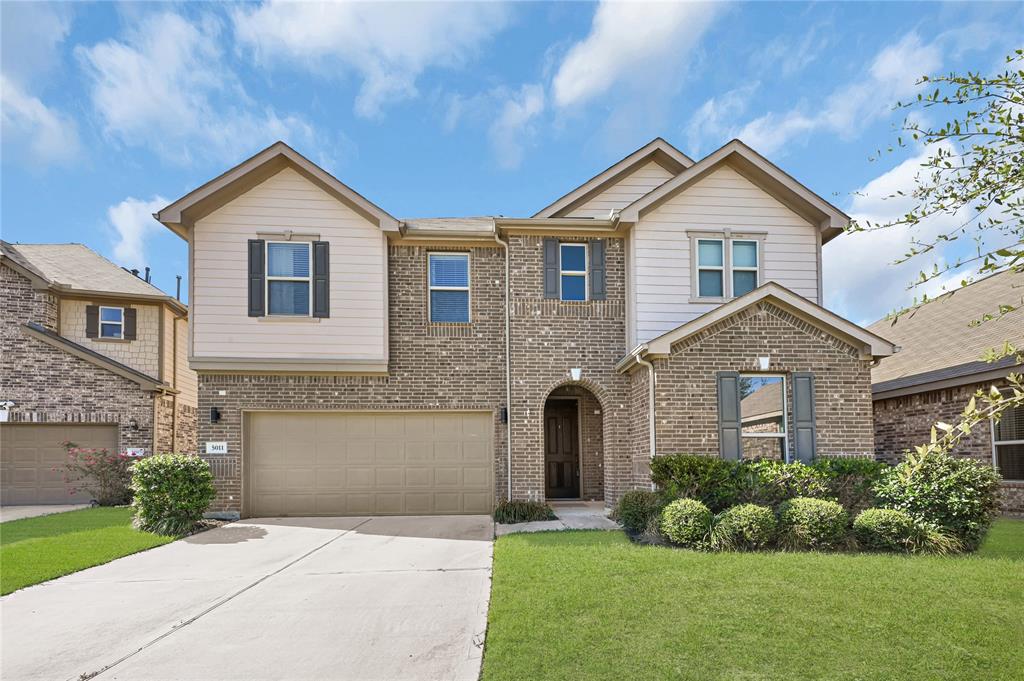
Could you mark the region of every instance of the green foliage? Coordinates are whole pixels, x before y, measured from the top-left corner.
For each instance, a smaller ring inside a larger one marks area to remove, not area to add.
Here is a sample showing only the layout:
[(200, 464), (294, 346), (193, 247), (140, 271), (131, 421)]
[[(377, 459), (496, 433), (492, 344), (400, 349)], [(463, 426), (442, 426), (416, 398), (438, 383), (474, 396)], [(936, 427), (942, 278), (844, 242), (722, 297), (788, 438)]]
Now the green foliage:
[(956, 539), (966, 551), (973, 551), (978, 547), (991, 524), (1000, 512), (999, 495), (999, 476), (991, 467), (967, 458), (956, 458), (942, 452), (925, 450), (909, 453), (904, 461), (891, 469), (874, 487), (879, 503), (884, 507), (904, 511), (922, 525), (932, 526)]
[(833, 501), (809, 498), (796, 498), (783, 502), (779, 508), (780, 534), (781, 543), (785, 548), (797, 550), (835, 550), (843, 547), (846, 543), (849, 518), (842, 506)]
[(881, 552), (926, 553), (946, 554), (959, 552), (961, 545), (959, 541), (936, 527), (921, 523), (903, 510), (874, 508), (862, 511), (853, 521), (853, 533), (859, 547), (864, 550)]
[(115, 506), (128, 504), (131, 500), (130, 480), (131, 476), (130, 468), (135, 458), (105, 449), (83, 448), (72, 442), (66, 441), (62, 443), (67, 455), (62, 472), (63, 480), (68, 487), (68, 494), (75, 494), (80, 491), (89, 492), (99, 506)]
[(495, 522), (505, 524), (511, 524), (536, 521), (556, 520), (556, 516), (550, 507), (543, 502), (519, 500), (502, 500), (496, 505), (493, 515)]
[(712, 532), (712, 543), (715, 548), (726, 550), (761, 550), (769, 548), (776, 538), (778, 527), (777, 520), (771, 508), (752, 504), (743, 504), (726, 510), (716, 518)]
[(662, 513), (660, 528), (663, 535), (671, 542), (682, 547), (697, 549), (707, 549), (710, 545), (710, 537), (713, 520), (713, 515), (706, 505), (694, 499), (685, 498), (675, 500), (666, 506)]
[(774, 507), (786, 500), (799, 497), (810, 497), (821, 498), (827, 496), (828, 488), (825, 474), (816, 469), (799, 462), (787, 463), (776, 460), (757, 460), (738, 464), (740, 482), (738, 486), (737, 501)]
[(888, 464), (864, 457), (823, 457), (814, 461), (811, 467), (820, 473), (823, 477), (826, 489), (825, 496), (836, 500), (851, 514), (872, 506), (874, 501), (873, 486), (889, 468)]
[(613, 512), (611, 517), (622, 525), (626, 531), (633, 535), (637, 535), (647, 532), (651, 527), (652, 520), (655, 520), (655, 527), (660, 519), (661, 513), (668, 501), (664, 494), (656, 492), (643, 490), (633, 490), (625, 493), (620, 499)]
[(651, 480), (670, 497), (698, 499), (712, 510), (718, 512), (736, 503), (739, 492), (740, 477), (739, 464), (716, 457), (684, 454), (675, 454), (655, 457), (651, 460)]
[(132, 488), (134, 495), (133, 506), (135, 510), (134, 524), (137, 528), (163, 535), (181, 535), (190, 531), (200, 519), (215, 495), (213, 476), (208, 463), (199, 457), (177, 454), (161, 454), (138, 460), (132, 467)]

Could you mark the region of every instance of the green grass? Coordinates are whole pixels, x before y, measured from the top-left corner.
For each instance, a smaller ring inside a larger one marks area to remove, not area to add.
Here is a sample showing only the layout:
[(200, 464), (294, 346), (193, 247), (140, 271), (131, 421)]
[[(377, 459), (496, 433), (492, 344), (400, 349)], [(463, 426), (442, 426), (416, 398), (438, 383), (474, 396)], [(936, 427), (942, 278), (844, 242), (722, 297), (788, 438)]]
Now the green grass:
[(508, 535), (497, 540), (483, 675), (485, 681), (505, 679), (833, 679), (1024, 679), (1024, 521), (1000, 520), (978, 555), (958, 557), (794, 553), (710, 554), (633, 544), (620, 532), (589, 531)]
[(15, 590), (110, 561), (117, 558), (171, 542), (174, 538), (138, 531), (131, 527), (131, 508), (92, 508), (0, 523), (0, 594), (5, 595)]

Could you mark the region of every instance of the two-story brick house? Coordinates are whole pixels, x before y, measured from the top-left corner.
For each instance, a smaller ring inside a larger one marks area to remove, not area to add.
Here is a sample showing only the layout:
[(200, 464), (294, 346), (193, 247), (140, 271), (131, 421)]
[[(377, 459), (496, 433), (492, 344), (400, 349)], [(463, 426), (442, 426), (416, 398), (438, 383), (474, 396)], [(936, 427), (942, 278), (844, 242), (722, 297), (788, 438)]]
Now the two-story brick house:
[[(792, 459), (873, 453), (870, 364), (895, 351), (891, 343), (821, 308), (821, 248), (848, 223), (848, 217), (737, 140), (696, 162), (658, 138), (530, 217), (396, 219), (283, 143), (277, 143), (161, 210), (156, 218), (190, 243), (191, 362), (199, 377), (199, 446), (217, 474), (216, 513), (247, 515), (388, 514), (488, 512), (496, 499), (617, 499), (625, 490), (650, 484), (648, 462), (653, 454), (683, 451), (735, 458), (768, 454)], [(762, 398), (754, 421), (741, 402), (760, 391), (775, 396), (775, 409)]]
[(129, 273), (81, 244), (0, 244), (0, 408), (0, 504), (68, 503), (89, 500), (83, 491), (69, 496), (59, 469), (66, 458), (61, 443), (68, 440), (82, 446), (139, 454), (174, 451), (195, 452), (197, 377), (187, 364), (188, 308), (135, 274)]

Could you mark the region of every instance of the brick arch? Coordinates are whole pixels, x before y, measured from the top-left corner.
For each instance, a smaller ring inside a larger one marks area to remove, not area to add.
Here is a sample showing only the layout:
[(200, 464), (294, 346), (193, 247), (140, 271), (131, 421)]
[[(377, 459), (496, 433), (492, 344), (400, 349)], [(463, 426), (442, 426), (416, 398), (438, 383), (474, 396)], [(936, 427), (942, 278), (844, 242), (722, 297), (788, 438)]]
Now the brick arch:
[(549, 384), (542, 393), (543, 397), (540, 403), (541, 412), (543, 410), (543, 406), (554, 391), (563, 387), (581, 387), (592, 393), (598, 401), (603, 412), (607, 407), (609, 396), (608, 391), (601, 385), (593, 381), (584, 378), (578, 381), (563, 378)]
[[(605, 500), (607, 490), (614, 486), (614, 481), (610, 479), (611, 468), (607, 463), (609, 445), (614, 441), (613, 424), (608, 416), (608, 406), (612, 401), (608, 392), (600, 383), (590, 380), (577, 381), (562, 379), (552, 382), (540, 393), (543, 397), (538, 406), (535, 422), (540, 434), (542, 449), (542, 457), (546, 457), (543, 446), (546, 435), (545, 408), (556, 392), (569, 388), (567, 397), (575, 398), (579, 407), (578, 429), (579, 445), (579, 497), (588, 500)], [(546, 487), (547, 466), (545, 462), (542, 480)]]

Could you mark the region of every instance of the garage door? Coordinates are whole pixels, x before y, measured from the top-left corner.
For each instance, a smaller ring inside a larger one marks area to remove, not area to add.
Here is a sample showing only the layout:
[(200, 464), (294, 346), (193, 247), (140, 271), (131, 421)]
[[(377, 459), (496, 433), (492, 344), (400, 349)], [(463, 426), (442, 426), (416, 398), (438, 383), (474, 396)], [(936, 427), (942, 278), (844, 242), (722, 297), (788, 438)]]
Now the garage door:
[(83, 492), (68, 496), (61, 470), (66, 454), (61, 442), (70, 441), (87, 448), (100, 448), (118, 452), (118, 426), (106, 425), (7, 424), (0, 426), (0, 503), (5, 505), (18, 504), (59, 504), (88, 502), (92, 495)]
[(246, 512), (249, 516), (423, 514), (490, 513), (493, 500), (493, 415), (483, 412), (321, 413), (266, 412), (247, 414), (247, 435), (243, 465), (246, 472)]

